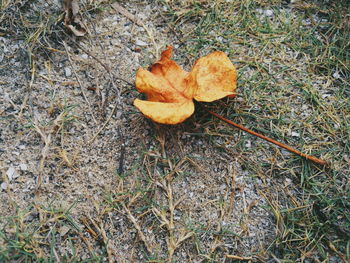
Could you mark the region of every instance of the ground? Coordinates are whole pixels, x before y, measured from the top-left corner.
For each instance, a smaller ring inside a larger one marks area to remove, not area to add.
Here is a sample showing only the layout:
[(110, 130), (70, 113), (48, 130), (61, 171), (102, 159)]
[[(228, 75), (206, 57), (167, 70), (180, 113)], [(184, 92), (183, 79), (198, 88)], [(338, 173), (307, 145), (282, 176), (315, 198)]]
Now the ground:
[[(210, 1), (206, 0), (118, 1), (133, 16), (134, 20), (113, 8), (114, 1), (79, 1), (82, 19), (89, 31), (84, 37), (75, 37), (64, 27), (62, 1), (18, 1), (1, 1), (0, 26), (0, 202), (0, 262), (350, 262), (350, 256), (350, 164), (350, 103), (349, 4), (345, 1), (286, 1), (278, 0)], [(238, 96), (210, 103), (196, 105), (196, 113), (183, 123), (174, 126), (156, 124), (141, 115), (133, 105), (133, 99), (142, 97), (135, 89), (135, 72), (140, 67), (148, 68), (168, 44), (174, 46), (174, 59), (187, 70), (202, 56), (216, 50), (224, 51), (238, 70)], [(227, 118), (328, 162), (327, 166), (318, 165), (228, 125), (208, 114), (208, 108)]]

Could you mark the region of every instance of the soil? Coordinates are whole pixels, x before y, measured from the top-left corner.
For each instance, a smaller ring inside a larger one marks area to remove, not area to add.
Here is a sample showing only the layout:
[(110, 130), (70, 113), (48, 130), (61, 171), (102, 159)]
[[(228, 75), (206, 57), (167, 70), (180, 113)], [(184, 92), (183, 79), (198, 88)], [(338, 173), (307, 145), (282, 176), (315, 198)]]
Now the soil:
[[(268, 206), (266, 195), (272, 196), (278, 193), (269, 179), (249, 173), (245, 168), (251, 158), (267, 158), (263, 156), (241, 156), (233, 151), (234, 145), (239, 142), (239, 133), (225, 136), (210, 135), (223, 124), (213, 120), (198, 108), (198, 112), (182, 124), (174, 126), (158, 125), (143, 117), (132, 104), (134, 99), (141, 96), (134, 87), (135, 73), (140, 66), (147, 67), (158, 58), (160, 51), (170, 44), (178, 48), (181, 44), (158, 11), (161, 7), (151, 1), (129, 1), (122, 6), (143, 21), (146, 27), (141, 27), (111, 8), (88, 15), (89, 34), (85, 37), (77, 38), (63, 31), (60, 23), (55, 42), (50, 36), (50, 48), (42, 48), (29, 59), (27, 41), (0, 36), (0, 95), (0, 165), (1, 171), (0, 216), (16, 215), (18, 209), (28, 209), (53, 206), (57, 209), (70, 209), (69, 213), (82, 229), (87, 229), (81, 218), (95, 218), (104, 224), (113, 260), (120, 262), (146, 262), (145, 247), (127, 211), (133, 213), (155, 258), (166, 258), (168, 233), (161, 220), (152, 210), (152, 206), (160, 208), (168, 206), (169, 197), (160, 184), (168, 185), (163, 176), (174, 172), (171, 184), (174, 201), (181, 200), (175, 210), (174, 219), (177, 234), (194, 231), (194, 235), (186, 240), (175, 250), (174, 262), (202, 262), (209, 253), (217, 253), (217, 259), (223, 260), (226, 254), (249, 256), (255, 253), (264, 256), (263, 250), (274, 240), (276, 224)], [(62, 233), (57, 235), (57, 257), (71, 252), (66, 231), (73, 231), (70, 225), (68, 229), (60, 227)], [(88, 245), (81, 240), (74, 241), (79, 248), (77, 253), (81, 260), (90, 256)], [(104, 249), (88, 232), (84, 231), (97, 253)], [(175, 51), (174, 59), (183, 64), (188, 62), (179, 49)], [(32, 8), (48, 8), (45, 1), (34, 1)], [(26, 219), (29, 223), (38, 219), (38, 213), (31, 213)], [(57, 3), (49, 8), (53, 13), (59, 13), (61, 6)], [(281, 178), (287, 190), (292, 182)], [(137, 192), (142, 194), (134, 201)], [(120, 203), (126, 204), (127, 210)]]

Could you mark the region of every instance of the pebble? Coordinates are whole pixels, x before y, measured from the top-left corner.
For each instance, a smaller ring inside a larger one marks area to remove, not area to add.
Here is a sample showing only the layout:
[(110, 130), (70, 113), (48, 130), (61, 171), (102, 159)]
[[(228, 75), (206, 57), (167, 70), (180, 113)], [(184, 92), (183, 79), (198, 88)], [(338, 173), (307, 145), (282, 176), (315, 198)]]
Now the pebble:
[(291, 135), (293, 137), (300, 137), (300, 134), (297, 132), (293, 132), (292, 130)]
[(340, 75), (338, 71), (334, 72), (336, 73), (332, 73), (334, 74), (332, 75), (335, 79), (339, 79), (340, 77)]
[(22, 162), (19, 166), (22, 172), (23, 171), (27, 171), (28, 169), (28, 168), (27, 164), (23, 163)]
[(64, 68), (65, 74), (66, 77), (70, 77), (72, 74), (72, 72), (70, 68), (68, 67), (66, 67)]
[(0, 186), (2, 190), (6, 190), (8, 186), (9, 185), (5, 182), (1, 183), (1, 186)]
[(273, 16), (274, 12), (273, 14), (273, 11), (268, 9), (269, 10), (265, 10), (264, 13), (265, 15), (269, 17)]
[(247, 140), (247, 143), (244, 145), (248, 148), (251, 148), (252, 145), (250, 140)]
[(11, 167), (7, 170), (6, 175), (7, 175), (9, 180), (11, 181), (13, 179), (17, 178), (19, 176), (17, 172), (14, 167)]
[(60, 227), (59, 231), (60, 235), (60, 236), (64, 236), (65, 235), (69, 232), (70, 228), (69, 227), (64, 225), (65, 226)]
[(116, 119), (120, 119), (122, 116), (122, 111), (117, 111), (116, 115)]
[(145, 42), (141, 40), (136, 40), (135, 43), (135, 45), (140, 46), (148, 46), (148, 43)]
[(287, 186), (292, 184), (292, 180), (290, 178), (286, 178), (285, 181), (285, 186)]

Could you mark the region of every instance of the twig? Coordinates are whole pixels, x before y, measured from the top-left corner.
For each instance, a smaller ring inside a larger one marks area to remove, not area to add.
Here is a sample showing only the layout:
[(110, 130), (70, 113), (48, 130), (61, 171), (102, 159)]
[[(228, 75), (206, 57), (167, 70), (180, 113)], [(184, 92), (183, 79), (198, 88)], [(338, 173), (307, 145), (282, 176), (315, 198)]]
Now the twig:
[(167, 243), (168, 251), (168, 257), (166, 262), (173, 262), (173, 257), (175, 252), (182, 243), (193, 236), (195, 234), (190, 231), (188, 232), (184, 229), (177, 231), (178, 230), (175, 226), (174, 218), (176, 206), (180, 203), (182, 199), (178, 200), (179, 201), (174, 202), (173, 192), (171, 184), (173, 177), (167, 177), (166, 180), (162, 180), (162, 182), (158, 182), (157, 184), (161, 189), (165, 191), (166, 196), (168, 200), (168, 211), (161, 211), (154, 207), (152, 210), (155, 215), (157, 216), (161, 223), (161, 227), (165, 226), (168, 231)]
[(134, 15), (132, 14), (127, 10), (123, 7), (117, 3), (114, 3), (111, 5), (113, 9), (114, 9), (121, 14), (136, 24), (142, 27), (144, 26), (143, 22)]
[[(18, 116), (18, 118), (21, 118), (22, 116), (23, 111), (26, 106), (29, 96), (30, 95), (28, 95), (32, 88), (32, 87), (34, 83), (36, 70), (34, 57), (30, 59), (31, 63), (31, 79), (29, 83), (28, 90), (29, 92), (27, 92), (24, 98), (21, 106), (20, 109)], [(31, 57), (31, 54), (30, 55)]]
[(42, 139), (44, 143), (44, 147), (42, 148), (41, 155), (42, 155), (41, 159), (39, 163), (39, 171), (37, 183), (37, 186), (38, 190), (41, 185), (41, 176), (43, 175), (43, 171), (46, 158), (47, 158), (52, 140), (52, 136), (57, 128), (59, 128), (64, 115), (63, 111), (56, 118), (53, 122), (53, 124), (50, 130), (46, 133), (45, 133), (43, 129), (41, 129), (37, 119), (34, 119), (34, 128), (38, 134), (39, 134)]
[[(130, 85), (132, 85), (131, 83), (124, 79), (119, 77), (114, 76), (111, 71), (109, 66), (102, 62), (102, 61), (85, 49), (80, 45), (78, 43), (74, 42), (80, 49), (93, 58), (100, 64), (101, 64), (108, 73), (109, 75), (113, 86), (117, 92), (117, 104), (114, 104), (114, 105), (111, 112), (106, 121), (100, 128), (93, 137), (88, 143), (90, 144), (94, 142), (94, 141), (97, 137), (107, 125), (115, 113), (117, 109), (117, 105), (122, 103), (121, 102), (120, 90), (116, 88), (113, 77), (126, 83)], [(62, 41), (66, 49), (67, 55), (71, 62), (71, 60), (67, 50), (66, 45), (64, 41)], [(74, 72), (79, 83), (81, 87), (81, 84), (74, 70)], [(83, 91), (83, 93), (85, 99), (85, 94)]]
[[(113, 74), (110, 67), (83, 47), (78, 43), (74, 41), (71, 37), (67, 35), (73, 42), (77, 47), (97, 61), (107, 72), (109, 75), (112, 84), (114, 88), (117, 92), (117, 103), (113, 105), (113, 107), (110, 114), (107, 118), (107, 119), (104, 123), (100, 128), (88, 142), (90, 144), (94, 142), (94, 141), (97, 137), (104, 129), (110, 121), (115, 113), (117, 109), (117, 105), (120, 105), (121, 110), (124, 107), (121, 103), (121, 98), (120, 91), (116, 86), (114, 80), (114, 78), (118, 80), (122, 81), (131, 86), (133, 86), (133, 84), (125, 79), (122, 78)], [(66, 42), (62, 41), (64, 45), (66, 49)], [(68, 53), (67, 51), (68, 59), (69, 57)]]
[(94, 256), (94, 251), (92, 246), (88, 239), (80, 232), (78, 231), (77, 233), (82, 240), (83, 240), (87, 247), (91, 255)]
[(234, 202), (236, 193), (235, 189), (236, 187), (236, 173), (235, 168), (232, 168), (232, 171), (230, 172), (232, 176), (230, 188), (231, 188), (230, 199), (230, 204), (228, 210), (228, 214), (231, 214), (233, 210), (234, 206)]
[(129, 19), (130, 20), (137, 25), (143, 27), (148, 35), (153, 44), (155, 48), (156, 57), (160, 56), (159, 55), (159, 49), (156, 43), (152, 33), (140, 19), (136, 16), (132, 14), (127, 10), (123, 7), (117, 3), (115, 3), (111, 5), (112, 7), (113, 8), (122, 15)]
[(126, 212), (129, 219), (132, 222), (138, 233), (139, 237), (143, 243), (146, 249), (149, 254), (152, 254), (152, 250), (151, 250), (150, 246), (149, 246), (145, 236), (144, 235), (139, 224), (138, 224), (137, 220), (133, 215), (126, 205), (122, 202), (121, 203), (123, 208), (125, 212)]
[[(112, 251), (109, 240), (107, 236), (104, 227), (102, 222), (101, 224), (101, 221), (99, 226), (90, 216), (88, 218), (95, 228), (95, 229), (99, 231), (100, 235), (101, 235), (107, 251), (108, 259), (108, 263), (113, 263), (112, 252)], [(93, 231), (89, 226), (90, 225), (86, 222), (85, 226), (89, 228)], [(88, 220), (85, 218), (82, 218), (86, 221)], [(95, 235), (97, 236), (96, 232)]]
[[(120, 149), (119, 163), (117, 171), (118, 175), (122, 175), (124, 172), (124, 163), (126, 148), (124, 141), (124, 139), (121, 135), (122, 140), (121, 151)], [(120, 131), (119, 133), (121, 134)]]
[(308, 155), (297, 150), (289, 146), (272, 139), (263, 135), (253, 131), (245, 127), (225, 118), (218, 114), (211, 111), (208, 111), (210, 114), (233, 126), (242, 130), (248, 133), (258, 137), (274, 144), (289, 151), (307, 159), (324, 166), (329, 165), (326, 161), (319, 159), (313, 156)]
[(100, 225), (100, 231), (102, 235), (105, 246), (107, 251), (108, 259), (108, 263), (113, 263), (112, 250), (109, 240), (107, 236), (104, 228), (102, 222)]
[(94, 141), (97, 137), (107, 125), (115, 113), (117, 108), (117, 104), (116, 103), (113, 107), (113, 108), (111, 112), (106, 121), (95, 134), (92, 139), (87, 142), (90, 144), (94, 142)]
[[(75, 41), (74, 41), (72, 37), (68, 35), (66, 35), (76, 46), (99, 63), (106, 71), (116, 79), (122, 81), (131, 86), (133, 86), (133, 84), (127, 80), (118, 76), (117, 76), (112, 72), (110, 67), (99, 59), (99, 58), (94, 55), (78, 43)], [(112, 78), (111, 78), (112, 80), (114, 79)]]
[(78, 76), (76, 71), (72, 60), (68, 51), (67, 45), (63, 40), (63, 44), (67, 55), (67, 57), (71, 66), (76, 79), (79, 84), (82, 94), (87, 104), (91, 115), (93, 120), (94, 120), (95, 124), (97, 124), (97, 121), (93, 113), (91, 105), (85, 93), (84, 88)]
[(240, 260), (244, 260), (248, 261), (254, 259), (251, 257), (244, 257), (233, 255), (226, 255), (226, 258)]

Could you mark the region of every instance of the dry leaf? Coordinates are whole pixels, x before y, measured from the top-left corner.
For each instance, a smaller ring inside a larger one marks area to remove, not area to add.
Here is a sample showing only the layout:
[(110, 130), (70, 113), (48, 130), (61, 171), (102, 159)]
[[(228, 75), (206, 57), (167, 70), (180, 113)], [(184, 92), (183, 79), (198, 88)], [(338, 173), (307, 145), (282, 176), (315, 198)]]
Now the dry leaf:
[(175, 61), (171, 60), (172, 52), (173, 48), (169, 46), (166, 50), (162, 52), (160, 60), (151, 67), (150, 71), (141, 68), (137, 71), (136, 78), (136, 87), (140, 93), (145, 93), (147, 97), (147, 101), (135, 99), (134, 104), (142, 113), (154, 121), (163, 124), (176, 124), (182, 122), (193, 114), (194, 110), (193, 98), (198, 101), (209, 102), (220, 99), (229, 95), (234, 96), (236, 87), (236, 72), (235, 68), (224, 52), (217, 51), (199, 59), (193, 67), (191, 72), (184, 71)]
[(65, 27), (69, 29), (74, 35), (79, 36), (84, 36), (87, 32), (86, 26), (85, 26), (81, 20), (81, 18), (79, 12), (79, 8), (78, 1), (76, 0), (64, 0), (64, 8), (65, 14), (64, 23)]

